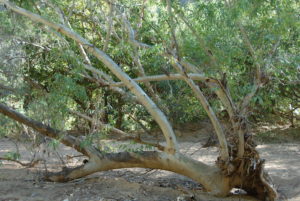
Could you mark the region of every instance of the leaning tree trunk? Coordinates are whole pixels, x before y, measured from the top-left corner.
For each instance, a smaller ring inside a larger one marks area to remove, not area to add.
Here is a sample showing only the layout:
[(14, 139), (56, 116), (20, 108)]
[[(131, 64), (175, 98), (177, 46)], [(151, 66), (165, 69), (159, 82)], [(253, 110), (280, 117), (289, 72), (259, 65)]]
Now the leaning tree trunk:
[[(181, 154), (178, 148), (177, 141), (172, 128), (166, 117), (162, 112), (137, 83), (126, 74), (121, 69), (110, 57), (83, 38), (65, 26), (53, 23), (45, 19), (40, 16), (18, 7), (4, 0), (0, 0), (10, 9), (15, 12), (27, 17), (34, 21), (43, 24), (52, 28), (66, 36), (74, 40), (102, 62), (109, 68), (136, 97), (145, 107), (161, 128), (166, 140), (166, 146), (160, 151), (144, 151), (137, 153), (130, 153), (126, 152), (116, 153), (104, 153), (92, 146), (82, 147), (79, 139), (71, 136), (30, 119), (0, 103), (0, 113), (9, 117), (36, 130), (42, 134), (52, 138), (58, 139), (64, 144), (74, 148), (78, 151), (89, 157), (89, 162), (73, 169), (65, 169), (61, 172), (50, 174), (46, 178), (51, 181), (67, 181), (82, 177), (96, 172), (120, 168), (141, 167), (167, 170), (187, 176), (196, 181), (202, 184), (205, 189), (215, 195), (222, 196), (227, 196), (232, 188), (241, 188), (262, 200), (275, 200), (277, 196), (276, 191), (271, 187), (269, 179), (267, 175), (264, 171), (264, 163), (255, 149), (255, 145), (251, 137), (248, 133), (246, 120), (244, 116), (248, 103), (259, 87), (260, 75), (259, 73), (256, 82), (250, 94), (246, 96), (240, 107), (234, 105), (229, 93), (219, 80), (211, 78), (206, 78), (198, 74), (197, 77), (204, 81), (209, 87), (213, 89), (229, 114), (232, 127), (229, 134), (225, 132), (211, 107), (202, 92), (200, 88), (196, 86), (193, 80), (193, 76), (189, 75), (182, 66), (185, 66), (182, 60), (177, 60), (178, 57), (171, 55), (171, 60), (175, 68), (178, 70), (180, 79), (183, 79), (192, 89), (200, 102), (208, 114), (216, 131), (220, 144), (220, 156), (217, 160), (215, 165), (210, 166)], [(90, 67), (94, 71), (98, 70)]]
[(51, 174), (46, 176), (47, 180), (61, 182), (73, 180), (96, 172), (114, 169), (124, 168), (139, 167), (158, 169), (167, 170), (181, 174), (191, 178), (203, 185), (205, 189), (215, 195), (222, 196), (227, 196), (232, 187), (233, 187), (230, 182), (230, 178), (223, 174), (220, 168), (215, 165), (214, 166), (210, 166), (198, 161), (192, 159), (178, 152), (171, 154), (166, 152), (152, 151), (144, 151), (136, 153), (123, 152), (117, 153), (105, 153), (91, 146), (84, 147), (80, 146), (80, 142), (75, 138), (41, 123), (33, 120), (23, 115), (0, 103), (0, 113), (16, 121), (32, 128), (44, 135), (55, 139), (59, 139), (63, 144), (74, 148), (89, 158), (89, 162), (78, 167), (70, 169), (66, 168), (60, 172)]

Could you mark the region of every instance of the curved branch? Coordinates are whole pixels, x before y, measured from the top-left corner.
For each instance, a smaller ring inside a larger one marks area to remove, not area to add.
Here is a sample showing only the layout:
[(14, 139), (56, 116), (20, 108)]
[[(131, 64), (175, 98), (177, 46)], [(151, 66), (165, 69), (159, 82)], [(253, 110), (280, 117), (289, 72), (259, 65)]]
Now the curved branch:
[[(133, 79), (136, 82), (141, 82), (141, 83), (153, 81), (157, 81), (172, 80), (184, 80), (184, 76), (180, 74), (171, 74), (165, 75), (166, 74), (162, 75), (158, 75), (146, 76), (140, 77)], [(193, 73), (189, 73), (188, 76), (193, 80), (198, 80), (208, 82), (217, 82), (212, 79), (208, 77), (204, 76), (200, 74)], [(109, 85), (111, 86), (117, 87), (124, 86), (124, 83), (120, 82), (117, 82), (115, 83)]]
[(78, 63), (82, 64), (85, 69), (93, 73), (93, 74), (97, 74), (99, 76), (95, 76), (92, 78), (85, 74), (84, 77), (86, 77), (94, 82), (95, 82), (101, 86), (103, 86), (107, 87), (114, 92), (115, 92), (121, 95), (122, 97), (130, 102), (133, 102), (138, 104), (142, 104), (139, 99), (131, 93), (129, 93), (118, 87), (113, 86), (114, 82), (115, 83), (107, 74), (100, 70), (90, 65), (81, 63), (80, 62)]
[(233, 120), (236, 114), (236, 107), (234, 103), (228, 90), (226, 90), (221, 82), (217, 79), (206, 77), (201, 75), (201, 72), (197, 67), (190, 63), (182, 59), (180, 61), (171, 55), (169, 54), (164, 54), (171, 60), (173, 60), (181, 65), (189, 71), (194, 73), (192, 74), (188, 73), (187, 75), (193, 80), (199, 80), (205, 82), (210, 89), (215, 92), (215, 93), (218, 97), (226, 109), (229, 115), (231, 120)]
[(22, 8), (16, 6), (6, 1), (2, 1), (7, 7), (13, 11), (29, 18), (33, 21), (41, 23), (56, 30), (57, 31), (81, 44), (91, 54), (98, 58), (105, 65), (124, 83), (133, 94), (135, 94), (140, 101), (145, 107), (151, 115), (161, 128), (166, 140), (167, 145), (165, 151), (169, 153), (175, 153), (178, 149), (178, 145), (175, 134), (167, 118), (161, 110), (157, 106), (141, 88), (138, 84), (131, 79), (127, 74), (123, 72), (121, 68), (106, 54), (97, 48), (92, 44), (82, 37), (68, 28), (60, 24), (55, 24), (36, 14), (30, 12)]
[[(231, 119), (235, 116), (236, 110), (235, 104), (233, 102), (230, 95), (229, 95), (220, 82), (216, 79), (210, 78), (198, 73), (188, 73), (187, 75), (190, 79), (205, 82), (216, 94), (225, 107), (229, 114), (230, 119)], [(136, 82), (141, 83), (154, 81), (175, 80), (184, 80), (185, 78), (186, 77), (181, 74), (171, 74), (167, 75), (156, 75), (140, 77), (133, 79)], [(124, 83), (120, 82), (116, 82), (116, 83), (109, 84), (110, 87), (119, 87), (124, 86)], [(184, 67), (188, 65), (189, 66), (191, 65), (186, 63), (186, 61)], [(192, 70), (191, 68), (188, 70)], [(197, 69), (196, 71), (193, 72), (197, 72)]]
[[(256, 74), (254, 77), (253, 88), (252, 86), (251, 92), (246, 95), (243, 99), (239, 108), (240, 115), (246, 115), (247, 109), (250, 102), (254, 95), (256, 94), (260, 87), (261, 83), (261, 67), (259, 63), (258, 62), (256, 54), (254, 49), (250, 41), (244, 28), (240, 22), (237, 22), (237, 26), (238, 26), (242, 36), (243, 40), (243, 41), (246, 45), (254, 61), (254, 62), (256, 69)], [(244, 136), (244, 132), (239, 132), (238, 135), (239, 139), (238, 156), (239, 157), (243, 157), (245, 150), (244, 145), (245, 141)]]
[(167, 4), (167, 8), (169, 15), (169, 19), (171, 26), (171, 33), (173, 41), (172, 42), (174, 43), (175, 47), (172, 54), (169, 56), (171, 56), (170, 61), (171, 65), (182, 75), (184, 80), (190, 87), (206, 112), (212, 123), (217, 135), (220, 145), (220, 156), (221, 160), (226, 161), (230, 160), (229, 159), (229, 155), (227, 143), (224, 131), (220, 123), (211, 107), (203, 93), (199, 87), (195, 83), (187, 74), (186, 69), (177, 61), (180, 61), (179, 52), (179, 48), (177, 43), (176, 40), (173, 15), (171, 7), (171, 2), (170, 0), (166, 0)]
[(169, 57), (171, 65), (182, 75), (184, 80), (190, 87), (194, 93), (196, 98), (197, 98), (208, 115), (209, 118), (213, 125), (214, 129), (216, 132), (220, 145), (220, 156), (221, 160), (226, 161), (230, 160), (229, 159), (229, 155), (227, 143), (224, 131), (220, 123), (211, 107), (203, 93), (199, 87), (195, 83), (188, 75), (185, 68), (180, 64), (179, 52), (179, 48), (176, 39), (174, 27), (174, 22), (173, 15), (171, 7), (171, 1), (167, 0), (167, 8), (169, 15), (169, 19), (171, 26), (171, 33), (173, 41), (172, 42), (174, 43), (175, 47), (172, 54), (170, 52)]
[(201, 162), (194, 160), (179, 153), (173, 154), (168, 154), (164, 152), (150, 151), (143, 151), (135, 153), (132, 152), (108, 153), (100, 157), (96, 156), (90, 159), (89, 162), (84, 165), (75, 168), (65, 169), (61, 172), (48, 175), (47, 179), (51, 181), (56, 181), (63, 182), (73, 180), (96, 172), (109, 170), (113, 169), (128, 168), (138, 167), (145, 168), (159, 169), (171, 171), (189, 177), (202, 184), (206, 190), (211, 192), (212, 194), (222, 196), (227, 195), (232, 187), (229, 182), (229, 179), (221, 173), (221, 171), (215, 166), (209, 166)]
[(181, 74), (184, 78), (184, 80), (190, 87), (194, 93), (196, 97), (208, 115), (216, 132), (220, 145), (220, 151), (221, 159), (224, 161), (228, 161), (229, 157), (229, 155), (227, 143), (225, 136), (224, 131), (212, 108), (211, 107), (206, 98), (199, 87), (199, 86), (196, 85), (192, 79), (188, 77), (183, 68), (179, 63), (174, 61), (174, 59), (171, 59), (171, 63), (177, 71), (181, 73)]
[[(128, 35), (128, 42), (133, 46), (134, 50), (134, 53), (130, 55), (132, 56), (134, 62), (136, 65), (138, 70), (137, 74), (141, 77), (145, 77), (146, 75), (144, 69), (140, 60), (138, 49), (144, 48), (147, 49), (152, 47), (152, 46), (141, 42), (135, 39), (135, 31), (132, 27), (130, 23), (126, 17), (126, 15), (119, 10), (117, 8), (117, 10), (122, 17), (120, 17), (120, 21), (122, 21), (125, 27), (126, 31)], [(149, 82), (148, 81), (144, 81), (146, 89), (147, 89), (149, 94), (158, 105), (159, 103), (160, 108), (167, 113), (169, 113), (169, 110), (163, 102), (159, 96), (159, 95), (154, 92), (153, 88)]]
[[(134, 50), (133, 53), (130, 54), (137, 68), (137, 72), (138, 76), (142, 77), (146, 76), (145, 71), (143, 67), (141, 60), (140, 62), (139, 48), (150, 48), (151, 46), (140, 42), (136, 40), (135, 31), (132, 27), (125, 14), (123, 13), (118, 9), (115, 9), (119, 12), (120, 18), (120, 22), (123, 22), (125, 28), (128, 35), (128, 41), (132, 46)], [(159, 96), (159, 95), (154, 92), (153, 87), (149, 82), (145, 82), (145, 85), (148, 92), (151, 97), (160, 107), (164, 111), (168, 113), (169, 113), (169, 111), (167, 107), (163, 104), (162, 105), (163, 102)]]

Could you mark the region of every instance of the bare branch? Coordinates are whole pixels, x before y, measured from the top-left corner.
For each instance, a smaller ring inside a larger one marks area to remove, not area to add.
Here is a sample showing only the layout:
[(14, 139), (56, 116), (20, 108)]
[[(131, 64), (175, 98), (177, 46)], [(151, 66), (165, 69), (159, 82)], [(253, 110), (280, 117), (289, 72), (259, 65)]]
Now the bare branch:
[(170, 61), (173, 67), (182, 75), (184, 80), (190, 87), (194, 93), (196, 97), (201, 104), (208, 115), (212, 123), (217, 135), (220, 145), (220, 154), (221, 160), (226, 161), (230, 160), (229, 159), (229, 154), (226, 140), (224, 131), (220, 123), (210, 105), (201, 90), (188, 75), (185, 68), (177, 61), (180, 61), (179, 55), (179, 48), (177, 43), (175, 34), (173, 18), (173, 14), (171, 10), (171, 1), (167, 0), (167, 7), (169, 14), (169, 18), (171, 25), (171, 32), (174, 44), (175, 44), (175, 52), (173, 51), (170, 56), (171, 56)]
[[(142, 104), (140, 100), (135, 96), (129, 92), (125, 91), (121, 88), (116, 86), (113, 86), (115, 82), (110, 78), (110, 76), (103, 72), (104, 71), (99, 70), (92, 66), (91, 65), (83, 64), (83, 67), (88, 70), (96, 74), (98, 74), (98, 76), (93, 78), (90, 77), (89, 79), (97, 83), (102, 87), (107, 87), (114, 92), (118, 93), (119, 94), (125, 99), (138, 104)], [(88, 75), (83, 75), (86, 77), (88, 77)]]
[(127, 30), (129, 38), (129, 42), (136, 47), (145, 48), (150, 48), (151, 46), (147, 44), (140, 42), (135, 39), (135, 32), (132, 28), (129, 21), (127, 20), (125, 15), (123, 13), (123, 19), (122, 19), (125, 26)]
[(156, 143), (146, 142), (142, 140), (141, 139), (139, 136), (124, 136), (126, 137), (121, 137), (116, 139), (116, 140), (121, 141), (126, 141), (130, 140), (134, 141), (134, 142), (139, 144), (148, 145), (156, 148), (161, 151), (164, 151), (166, 147), (161, 145), (162, 144)]
[(181, 61), (177, 60), (176, 58), (169, 54), (164, 54), (171, 60), (173, 60), (183, 66), (188, 70), (197, 74), (186, 74), (193, 80), (199, 80), (205, 82), (205, 85), (206, 83), (208, 87), (210, 87), (212, 91), (214, 91), (226, 109), (229, 114), (231, 120), (233, 121), (234, 117), (236, 114), (236, 107), (234, 103), (228, 90), (223, 85), (219, 80), (203, 76), (202, 77), (200, 71), (197, 67), (190, 63), (182, 59)]
[[(71, 25), (70, 23), (65, 16), (64, 12), (59, 8), (58, 7), (54, 7), (57, 11), (61, 18), (62, 23), (72, 30), (73, 30)], [(80, 52), (84, 59), (85, 63), (86, 63), (90, 65), (91, 65), (91, 62), (83, 47), (80, 43), (77, 43), (79, 47)]]
[[(248, 48), (253, 59), (256, 67), (256, 76), (254, 77), (254, 81), (253, 86), (251, 92), (246, 95), (242, 101), (240, 106), (239, 109), (239, 115), (243, 116), (246, 115), (247, 108), (250, 103), (250, 102), (253, 97), (257, 92), (260, 87), (261, 83), (261, 67), (259, 63), (258, 62), (256, 54), (254, 49), (250, 41), (244, 28), (239, 21), (237, 24), (239, 28), (244, 42)], [(239, 128), (238, 136), (239, 138), (238, 157), (243, 157), (244, 153), (244, 145), (245, 141), (244, 136), (245, 133), (240, 131), (242, 130), (240, 129)]]
[[(180, 74), (170, 74), (168, 75), (154, 75), (150, 76), (140, 77), (133, 79), (135, 81), (141, 83), (153, 81), (157, 81), (172, 80), (184, 80), (184, 76)], [(192, 73), (188, 73), (188, 76), (193, 80), (197, 80), (205, 82), (210, 82), (215, 83), (218, 82), (214, 79), (204, 76), (200, 74)], [(124, 86), (124, 83), (120, 82), (117, 82), (115, 83), (109, 85), (111, 86), (117, 87)]]
[[(149, 48), (152, 46), (149, 46), (143, 43), (139, 42), (135, 39), (135, 32), (126, 17), (124, 13), (123, 15), (123, 22), (126, 28), (128, 33), (129, 39), (130, 44), (132, 44), (134, 49), (134, 52), (131, 56), (138, 69), (138, 76), (142, 77), (146, 76), (145, 71), (141, 62), (140, 59), (138, 48)], [(150, 95), (159, 106), (161, 106), (164, 110), (165, 111), (169, 112), (168, 108), (163, 105), (159, 104), (163, 102), (158, 95), (154, 92), (153, 88), (149, 82), (145, 82), (145, 85)]]
[(200, 73), (198, 74), (204, 73), (196, 67), (196, 66), (191, 63), (186, 61), (187, 60), (182, 59), (179, 61), (181, 65), (185, 67), (188, 71), (195, 73)]
[(58, 130), (52, 128), (37, 121), (33, 120), (14, 110), (0, 103), (0, 113), (16, 121), (32, 128), (42, 134), (51, 138), (57, 139), (64, 144), (75, 149), (80, 152), (87, 156), (89, 156), (90, 150), (89, 152), (88, 148), (84, 148), (80, 145), (80, 141), (72, 136), (69, 136), (62, 132)]
[[(176, 39), (175, 32), (173, 24), (173, 14), (171, 11), (171, 4), (170, 0), (167, 0), (167, 7), (169, 14), (169, 18), (171, 25), (171, 30), (173, 41), (175, 45), (175, 52), (167, 55), (170, 60), (172, 65), (183, 77), (186, 83), (190, 86), (194, 93), (196, 97), (199, 101), (208, 115), (212, 123), (217, 135), (220, 144), (221, 154), (221, 158), (224, 162), (229, 160), (229, 155), (226, 138), (225, 137), (225, 133), (220, 123), (210, 105), (200, 89), (188, 75), (185, 68), (180, 64), (179, 52), (179, 48)], [(217, 94), (224, 103), (227, 109), (233, 113), (231, 105), (229, 105), (229, 101), (231, 103), (228, 98), (229, 97), (224, 89), (222, 84), (219, 81), (217, 86), (217, 84), (207, 83), (211, 87), (217, 87)], [(181, 14), (182, 18), (187, 25), (198, 39), (202, 45), (205, 51), (211, 59), (215, 68), (217, 65), (215, 58), (207, 48), (204, 41), (194, 29), (185, 19)], [(195, 67), (185, 62), (185, 64), (188, 68), (194, 72), (197, 71)]]
[(186, 74), (183, 68), (179, 63), (174, 61), (175, 60), (171, 60), (171, 63), (177, 71), (181, 73), (181, 74), (184, 78), (184, 81), (190, 86), (196, 97), (199, 101), (208, 115), (212, 123), (217, 135), (220, 144), (221, 154), (221, 159), (224, 161), (228, 161), (229, 157), (229, 155), (226, 138), (225, 137), (224, 131), (222, 127), (213, 110), (202, 92), (200, 88), (196, 85), (192, 79), (188, 77), (188, 74)]

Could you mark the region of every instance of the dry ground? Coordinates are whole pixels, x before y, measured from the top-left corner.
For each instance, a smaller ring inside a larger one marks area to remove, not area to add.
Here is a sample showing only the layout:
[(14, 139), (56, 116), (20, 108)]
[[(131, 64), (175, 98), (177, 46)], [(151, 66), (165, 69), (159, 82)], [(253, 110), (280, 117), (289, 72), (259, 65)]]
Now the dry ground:
[[(50, 151), (43, 152), (44, 148), (40, 148), (37, 156), (47, 160), (46, 164), (42, 163), (33, 168), (25, 168), (13, 162), (3, 161), (0, 170), (0, 201), (17, 200), (26, 200), (36, 201), (40, 200), (53, 201), (82, 201), (86, 200), (95, 201), (127, 201), (172, 201), (181, 200), (182, 197), (188, 197), (193, 196), (194, 198), (189, 200), (218, 201), (223, 200), (231, 201), (256, 200), (240, 194), (218, 199), (203, 192), (201, 186), (187, 178), (170, 172), (136, 168), (130, 169), (115, 170), (93, 174), (87, 177), (66, 183), (57, 183), (45, 182), (40, 179), (43, 174), (46, 166), (48, 171), (57, 170), (62, 167), (62, 160), (69, 166), (80, 165), (84, 159), (80, 157), (71, 158), (67, 157), (79, 154), (69, 148), (61, 145), (56, 151)], [(262, 157), (267, 160), (266, 167), (272, 178), (280, 194), (280, 200), (300, 201), (300, 143), (285, 142), (281, 143), (259, 145), (258, 149)], [(196, 159), (201, 160), (207, 163), (213, 163), (218, 153), (216, 147), (201, 148), (204, 141), (202, 137), (196, 137), (197, 131), (193, 131), (180, 145), (182, 151)], [(16, 150), (15, 144), (5, 138), (0, 141), (0, 156), (7, 152)], [(29, 151), (32, 147), (18, 146), (22, 155), (21, 161), (29, 161), (33, 153)]]

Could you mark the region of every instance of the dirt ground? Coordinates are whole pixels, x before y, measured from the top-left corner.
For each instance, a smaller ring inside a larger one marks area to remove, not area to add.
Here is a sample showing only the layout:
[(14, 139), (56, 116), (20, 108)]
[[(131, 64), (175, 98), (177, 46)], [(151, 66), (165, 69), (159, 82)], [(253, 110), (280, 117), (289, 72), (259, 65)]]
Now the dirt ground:
[[(61, 145), (54, 151), (41, 146), (37, 149), (34, 149), (28, 145), (18, 146), (22, 157), (20, 160), (24, 162), (28, 162), (34, 154), (33, 150), (37, 150), (36, 157), (45, 159), (47, 162), (42, 162), (33, 168), (25, 168), (20, 165), (13, 162), (3, 161), (0, 167), (0, 201), (13, 201), (17, 200), (32, 201), (138, 201), (175, 201), (186, 200), (209, 201), (254, 201), (255, 199), (240, 193), (237, 189), (232, 191), (232, 195), (226, 198), (216, 198), (203, 191), (200, 185), (185, 177), (171, 172), (136, 168), (131, 169), (113, 170), (104, 172), (96, 173), (87, 177), (66, 183), (60, 183), (46, 182), (41, 179), (46, 168), (48, 171), (59, 170), (63, 165), (74, 166), (81, 164), (84, 158), (80, 157), (70, 158), (79, 154), (67, 147)], [(266, 168), (273, 180), (275, 186), (280, 194), (280, 200), (300, 201), (300, 143), (284, 142), (286, 143), (266, 144), (260, 144), (257, 148), (261, 154), (262, 158), (266, 159)], [(193, 135), (189, 136), (188, 140), (184, 140), (180, 145), (182, 152), (206, 163), (213, 164), (218, 152), (216, 147), (201, 148), (205, 139), (194, 135), (199, 131), (194, 131)], [(16, 151), (16, 145), (7, 139), (0, 139), (0, 157), (6, 153)]]

